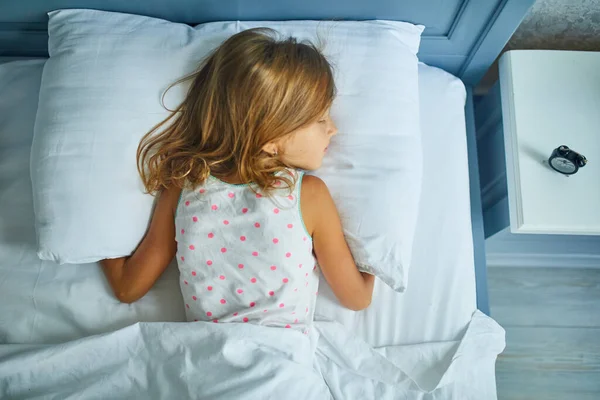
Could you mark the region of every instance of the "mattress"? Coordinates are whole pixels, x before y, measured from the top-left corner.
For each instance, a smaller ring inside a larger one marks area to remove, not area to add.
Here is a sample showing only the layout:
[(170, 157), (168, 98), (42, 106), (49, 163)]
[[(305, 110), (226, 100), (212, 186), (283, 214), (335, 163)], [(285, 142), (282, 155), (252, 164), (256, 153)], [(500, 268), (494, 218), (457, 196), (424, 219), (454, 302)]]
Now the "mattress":
[[(43, 60), (23, 60), (0, 66), (0, 217), (0, 343), (59, 343), (95, 334), (114, 331), (140, 321), (185, 321), (184, 309), (179, 289), (177, 267), (173, 263), (144, 298), (132, 305), (122, 304), (115, 299), (97, 264), (59, 266), (37, 258), (29, 167), (29, 157)], [(333, 298), (326, 284), (321, 285), (317, 314), (322, 318), (336, 319), (348, 329), (357, 333), (373, 346), (418, 343), (428, 341), (457, 340), (464, 332), (476, 309), (473, 253), (470, 219), (469, 192), (464, 113), (465, 89), (458, 79), (436, 68), (421, 65), (419, 70), (424, 161), (424, 178), (418, 222), (407, 291), (399, 295), (377, 281), (372, 305), (368, 310), (357, 312), (342, 309)]]

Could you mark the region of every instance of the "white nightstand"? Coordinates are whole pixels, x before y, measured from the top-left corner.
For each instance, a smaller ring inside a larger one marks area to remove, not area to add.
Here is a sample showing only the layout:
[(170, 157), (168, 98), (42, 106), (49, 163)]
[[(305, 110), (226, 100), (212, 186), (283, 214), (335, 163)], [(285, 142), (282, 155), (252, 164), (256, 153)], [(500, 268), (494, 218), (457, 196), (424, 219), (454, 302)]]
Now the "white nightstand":
[[(477, 105), (478, 146), (487, 237), (509, 225), (512, 233), (526, 233), (600, 235), (600, 53), (561, 51), (510, 51), (502, 56), (499, 64), (500, 76), (498, 85)], [(564, 144), (588, 158), (588, 163), (575, 174), (568, 177), (551, 169), (547, 161), (553, 149)], [(502, 141), (505, 152), (502, 156)]]

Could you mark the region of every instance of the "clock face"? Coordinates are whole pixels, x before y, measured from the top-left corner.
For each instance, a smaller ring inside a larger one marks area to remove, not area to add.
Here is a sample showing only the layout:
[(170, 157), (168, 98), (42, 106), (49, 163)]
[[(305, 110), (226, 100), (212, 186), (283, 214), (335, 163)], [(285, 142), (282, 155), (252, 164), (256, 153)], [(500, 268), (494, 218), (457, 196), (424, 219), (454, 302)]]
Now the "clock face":
[(553, 168), (560, 172), (564, 173), (565, 174), (571, 174), (575, 172), (577, 168), (574, 163), (567, 159), (562, 157), (555, 157), (550, 161)]

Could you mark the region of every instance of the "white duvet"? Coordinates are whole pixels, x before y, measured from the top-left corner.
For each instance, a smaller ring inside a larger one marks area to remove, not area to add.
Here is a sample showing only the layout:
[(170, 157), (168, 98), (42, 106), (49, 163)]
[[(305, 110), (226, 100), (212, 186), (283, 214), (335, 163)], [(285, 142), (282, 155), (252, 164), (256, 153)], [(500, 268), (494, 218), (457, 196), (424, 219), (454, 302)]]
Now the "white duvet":
[(318, 321), (310, 338), (296, 331), (248, 324), (176, 323), (138, 323), (111, 333), (93, 336), (59, 345), (0, 345), (0, 398), (77, 399), (382, 399), (482, 399), (495, 398), (495, 393), (486, 393), (487, 385), (478, 386), (477, 380), (470, 379), (478, 369), (493, 369), (496, 356), (504, 348), (504, 332), (493, 320), (476, 311), (461, 341), (385, 347), (374, 350), (363, 341), (350, 334), (337, 322)]

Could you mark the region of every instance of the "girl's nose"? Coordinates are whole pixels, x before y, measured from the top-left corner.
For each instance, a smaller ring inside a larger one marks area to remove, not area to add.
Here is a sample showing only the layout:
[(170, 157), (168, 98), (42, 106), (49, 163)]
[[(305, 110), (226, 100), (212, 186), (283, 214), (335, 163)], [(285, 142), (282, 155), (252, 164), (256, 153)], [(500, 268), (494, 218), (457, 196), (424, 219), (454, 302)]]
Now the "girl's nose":
[(330, 125), (329, 132), (330, 136), (333, 136), (337, 135), (338, 131), (338, 129), (334, 122), (331, 119), (330, 121)]

